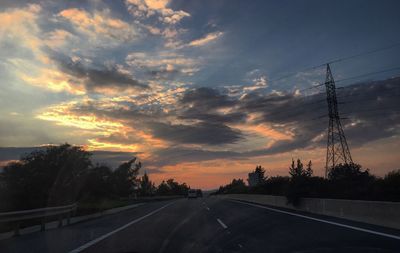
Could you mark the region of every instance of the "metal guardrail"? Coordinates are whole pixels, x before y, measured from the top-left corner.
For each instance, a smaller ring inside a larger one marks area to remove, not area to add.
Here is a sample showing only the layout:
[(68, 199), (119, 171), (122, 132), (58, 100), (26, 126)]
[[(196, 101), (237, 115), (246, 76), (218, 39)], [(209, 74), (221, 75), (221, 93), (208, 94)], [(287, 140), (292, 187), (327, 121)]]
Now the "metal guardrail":
[(45, 223), (47, 217), (58, 217), (58, 227), (62, 227), (63, 223), (63, 220), (66, 216), (67, 220), (67, 225), (71, 224), (70, 223), (70, 218), (73, 212), (75, 212), (77, 205), (75, 202), (74, 204), (62, 206), (42, 208), (37, 209), (25, 210), (21, 211), (7, 212), (0, 213), (0, 223), (10, 222), (14, 224), (14, 235), (17, 236), (20, 234), (19, 231), (21, 222), (23, 221), (35, 219), (41, 219), (41, 231), (45, 231)]

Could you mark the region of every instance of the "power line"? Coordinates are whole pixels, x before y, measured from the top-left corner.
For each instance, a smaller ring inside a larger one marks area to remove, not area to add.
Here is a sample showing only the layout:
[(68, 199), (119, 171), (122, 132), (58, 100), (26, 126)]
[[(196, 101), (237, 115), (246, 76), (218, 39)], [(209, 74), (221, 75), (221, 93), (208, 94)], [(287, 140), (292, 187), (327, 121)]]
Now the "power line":
[[(381, 95), (381, 94), (376, 97), (360, 99), (355, 99), (342, 101), (339, 103), (348, 104), (359, 103), (361, 101), (373, 101), (380, 102), (379, 98), (386, 98), (396, 97), (400, 96), (397, 94), (393, 94)], [(341, 98), (350, 97), (354, 97), (359, 94), (349, 94), (349, 95), (337, 97), (340, 99)], [(366, 94), (362, 94), (360, 95), (364, 95)]]
[(350, 101), (342, 101), (345, 103), (352, 103), (361, 101), (366, 100), (364, 101), (372, 100), (376, 100), (379, 98), (385, 98), (398, 97), (400, 94), (396, 93), (397, 94), (389, 93), (386, 92), (392, 92), (391, 89), (396, 88), (400, 88), (398, 87), (386, 87), (385, 93), (381, 91), (379, 94), (375, 94), (375, 97), (371, 98), (362, 98), (363, 96), (367, 96), (371, 94), (359, 93), (354, 93), (343, 95), (339, 95), (338, 98), (341, 99), (350, 97), (355, 98), (359, 97), (359, 99), (353, 99)]
[(400, 46), (400, 42), (398, 42), (384, 47), (378, 48), (368, 51), (352, 55), (345, 57), (340, 58), (329, 61), (328, 64), (331, 64), (341, 62), (348, 60), (366, 55), (372, 54), (375, 53), (382, 51), (388, 50), (394, 48), (398, 46)]
[(348, 113), (350, 114), (343, 114), (346, 115), (347, 120), (361, 119), (365, 119), (376, 118), (376, 116), (381, 116), (383, 115), (387, 117), (388, 116), (399, 116), (400, 118), (400, 111), (395, 111), (387, 112), (389, 111), (383, 112), (377, 112), (372, 111), (370, 112), (364, 112), (356, 114)]
[[(388, 72), (395, 70), (400, 70), (400, 67), (395, 67), (393, 68), (387, 69), (374, 72), (372, 72), (360, 75), (347, 78), (341, 79), (335, 82), (341, 82), (353, 79), (356, 79), (362, 77), (378, 74)], [(340, 86), (342, 87), (337, 87), (337, 89), (342, 89), (350, 87), (348, 86)]]
[(339, 58), (332, 60), (328, 61), (325, 63), (313, 66), (300, 70), (301, 71), (292, 72), (286, 75), (273, 79), (269, 80), (269, 82), (273, 82), (285, 79), (296, 75), (299, 73), (317, 69), (318, 68), (325, 66), (327, 64), (332, 64), (349, 60), (355, 58), (375, 53), (382, 51), (388, 50), (395, 47), (400, 46), (400, 42), (398, 42), (387, 46), (378, 48), (368, 51), (352, 55), (345, 57)]
[[(335, 80), (336, 83), (359, 78), (372, 75), (388, 72), (396, 70), (400, 70), (400, 67), (393, 67), (393, 68), (381, 70), (379, 71), (371, 72), (360, 75), (350, 77), (342, 79), (337, 80), (337, 81)], [(321, 87), (326, 84), (324, 83), (319, 83), (310, 87), (305, 88), (298, 90), (300, 92), (317, 88)], [(337, 90), (350, 88), (353, 86), (339, 86), (341, 87), (336, 87)]]
[(378, 111), (382, 111), (394, 109), (399, 109), (400, 111), (400, 107), (399, 106), (395, 107), (397, 106), (392, 106), (388, 107), (384, 107), (371, 109), (359, 110), (354, 111), (356, 110), (354, 110), (350, 112), (343, 112), (343, 114), (347, 114), (356, 113), (363, 112)]
[[(336, 83), (359, 78), (372, 75), (388, 72), (396, 70), (400, 70), (400, 67), (394, 67), (392, 68), (386, 69), (378, 71), (366, 73), (361, 75), (354, 76), (342, 79), (336, 80), (338, 81), (335, 80)], [(162, 96), (154, 97), (147, 100), (146, 104), (152, 103), (157, 101), (163, 98), (166, 98), (178, 95), (189, 91), (189, 90), (185, 90), (185, 91), (174, 93), (169, 94)], [(308, 90), (315, 89), (323, 86), (326, 83), (318, 83), (316, 85), (298, 90), (298, 92), (302, 92)], [(343, 86), (335, 88), (339, 90), (342, 89), (347, 89), (353, 87), (351, 86)], [(323, 66), (324, 64), (323, 65), (313, 66), (315, 67), (307, 68), (308, 69), (315, 69), (315, 68)], [(245, 85), (241, 86), (239, 87), (245, 87)], [(312, 96), (316, 94), (313, 94), (309, 96)], [(191, 89), (190, 90), (194, 90), (195, 88)], [(283, 79), (283, 78), (284, 77), (280, 78)], [(221, 88), (219, 87), (218, 87), (216, 88)]]

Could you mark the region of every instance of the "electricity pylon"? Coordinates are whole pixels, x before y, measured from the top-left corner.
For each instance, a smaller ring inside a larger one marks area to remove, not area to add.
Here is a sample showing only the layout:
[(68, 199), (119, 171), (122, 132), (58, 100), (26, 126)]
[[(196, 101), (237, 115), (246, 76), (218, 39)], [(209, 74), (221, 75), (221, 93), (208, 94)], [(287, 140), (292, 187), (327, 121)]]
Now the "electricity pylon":
[(337, 101), (336, 92), (335, 82), (329, 64), (327, 64), (326, 80), (325, 83), (327, 98), (329, 118), (328, 137), (327, 142), (326, 165), (325, 177), (327, 177), (330, 169), (335, 167), (338, 163), (351, 164), (353, 163), (349, 148), (346, 139), (340, 120), (338, 109), (338, 105)]

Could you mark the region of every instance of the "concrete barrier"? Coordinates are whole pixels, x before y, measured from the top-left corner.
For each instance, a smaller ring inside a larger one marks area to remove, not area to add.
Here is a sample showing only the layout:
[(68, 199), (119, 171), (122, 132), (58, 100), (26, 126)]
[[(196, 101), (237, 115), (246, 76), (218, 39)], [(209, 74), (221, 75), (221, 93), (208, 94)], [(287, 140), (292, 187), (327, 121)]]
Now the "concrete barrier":
[(396, 202), (366, 201), (360, 200), (325, 199), (311, 198), (302, 198), (299, 206), (294, 206), (287, 203), (286, 197), (282, 196), (263, 195), (255, 194), (229, 194), (225, 195), (217, 195), (222, 198), (246, 201), (261, 204), (292, 209), (302, 211), (347, 219), (382, 226), (400, 229), (400, 203)]

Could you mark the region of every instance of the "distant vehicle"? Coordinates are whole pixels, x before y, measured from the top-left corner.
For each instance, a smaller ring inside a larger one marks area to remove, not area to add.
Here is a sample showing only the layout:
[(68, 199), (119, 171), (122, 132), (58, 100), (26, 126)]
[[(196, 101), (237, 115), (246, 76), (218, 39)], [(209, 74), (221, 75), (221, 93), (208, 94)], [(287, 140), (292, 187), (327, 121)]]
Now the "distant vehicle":
[(197, 191), (197, 196), (199, 197), (203, 197), (203, 194), (201, 189), (197, 189), (196, 193)]
[(197, 198), (198, 194), (197, 195), (197, 190), (193, 189), (189, 189), (188, 192), (188, 196), (187, 194), (188, 198)]

